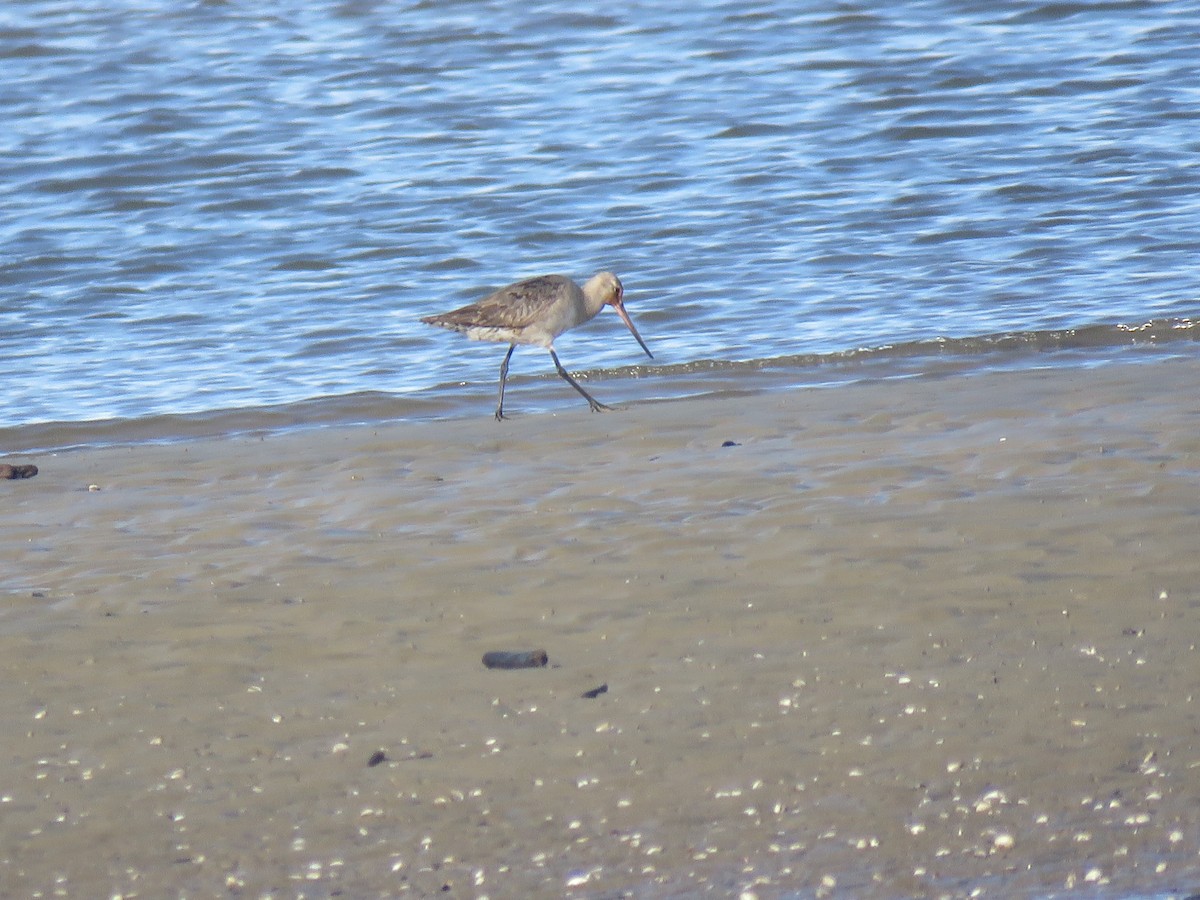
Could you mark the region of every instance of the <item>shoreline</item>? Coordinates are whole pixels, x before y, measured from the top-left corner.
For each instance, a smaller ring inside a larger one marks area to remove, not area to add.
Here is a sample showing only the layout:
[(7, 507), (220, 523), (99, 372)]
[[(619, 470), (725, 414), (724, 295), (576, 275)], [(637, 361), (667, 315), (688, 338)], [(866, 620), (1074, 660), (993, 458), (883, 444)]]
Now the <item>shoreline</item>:
[[(1200, 360), (1179, 357), (1143, 364), (936, 376), (631, 405), (625, 411), (406, 422), (84, 449), (36, 457), (37, 479), (0, 485), (8, 511), (0, 532), (12, 555), (0, 584), (8, 600), (0, 620), (10, 784), (3, 789), (3, 893), (281, 893), (520, 895), (660, 897), (747, 891), (763, 896), (1030, 896), (1087, 886), (1094, 896), (1165, 895), (1200, 881), (1193, 785), (1199, 720), (1193, 699), (1200, 574), (1194, 547), (1200, 417), (1193, 400)], [(484, 652), (537, 649), (548, 651), (547, 668), (497, 672), (481, 665)]]
[[(235, 390), (152, 399), (124, 393), (120, 400), (107, 405), (54, 381), (42, 386), (43, 396), (29, 396), (27, 381), (19, 384), (8, 408), (0, 407), (0, 452), (58, 449), (117, 442), (139, 442), (263, 430), (282, 430), (312, 422), (319, 425), (371, 424), (400, 420), (472, 417), (487, 405), (479, 400), (495, 393), (496, 366), (504, 345), (454, 344), (452, 353), (463, 365), (440, 384), (407, 377), (407, 370), (425, 371), (431, 359), (419, 355), (398, 369), (373, 368), (359, 377), (349, 371), (334, 394), (313, 395), (307, 391)], [(1149, 360), (1190, 353), (1200, 337), (1200, 324), (1191, 318), (1139, 319), (1133, 322), (1091, 322), (1058, 329), (914, 337), (878, 344), (856, 344), (849, 335), (821, 350), (769, 356), (704, 357), (687, 346), (668, 346), (663, 357), (648, 364), (614, 360), (602, 368), (570, 369), (577, 378), (616, 384), (615, 402), (633, 403), (742, 391), (775, 390), (940, 373), (1098, 364), (1138, 357)], [(573, 406), (543, 354), (526, 349), (515, 356), (510, 379), (528, 413), (563, 412)], [(571, 364), (586, 361), (590, 354), (572, 355)], [(347, 361), (335, 359), (329, 363), (343, 368)], [(669, 362), (671, 353), (685, 362)]]
[[(1130, 328), (1130, 344), (1089, 343), (1080, 328), (1041, 336), (1040, 342), (1025, 336), (996, 335), (953, 342), (946, 349), (934, 339), (896, 347), (855, 350), (843, 353), (741, 361), (699, 360), (684, 364), (623, 367), (575, 374), (589, 384), (598, 384), (615, 406), (707, 399), (816, 388), (829, 389), (923, 377), (969, 377), (996, 372), (1048, 368), (1067, 370), (1112, 365), (1147, 365), (1181, 357), (1181, 350), (1197, 340), (1192, 327), (1165, 330), (1170, 323), (1160, 323), (1147, 340)], [(0, 425), (0, 451), (3, 457), (94, 449), (99, 447), (180, 442), (214, 438), (270, 435), (351, 426), (385, 427), (392, 424), (474, 420), (494, 408), (495, 382), (483, 381), (439, 386), (431, 390), (395, 393), (382, 389), (335, 396), (320, 396), (290, 403), (154, 414), (139, 417)], [(554, 373), (535, 369), (511, 374), (516, 417), (572, 414), (579, 400)]]

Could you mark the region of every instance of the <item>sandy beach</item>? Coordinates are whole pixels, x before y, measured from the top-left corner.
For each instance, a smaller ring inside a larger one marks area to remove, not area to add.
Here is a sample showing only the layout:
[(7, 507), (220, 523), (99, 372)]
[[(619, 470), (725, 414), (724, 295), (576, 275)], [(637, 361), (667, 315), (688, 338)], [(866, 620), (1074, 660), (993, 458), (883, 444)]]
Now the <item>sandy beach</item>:
[[(1, 589), (0, 896), (90, 897), (754, 897), (1182, 896), (1200, 889), (1200, 653), (1200, 359), (969, 375), (632, 405), (608, 414), (520, 415), (496, 424), (484, 404), (478, 419), (347, 427), (5, 457), (40, 467), (36, 479), (0, 482)], [(550, 665), (516, 672), (484, 668), (486, 651), (545, 649)]]

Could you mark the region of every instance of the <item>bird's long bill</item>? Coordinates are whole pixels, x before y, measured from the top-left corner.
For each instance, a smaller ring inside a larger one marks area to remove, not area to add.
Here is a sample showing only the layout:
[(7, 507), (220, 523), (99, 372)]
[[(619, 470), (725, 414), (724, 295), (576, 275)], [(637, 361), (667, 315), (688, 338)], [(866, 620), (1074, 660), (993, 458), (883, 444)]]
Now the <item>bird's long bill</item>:
[(611, 304), (624, 323), (628, 328), (648, 357), (653, 359), (653, 355), (639, 334), (621, 302), (615, 302)]

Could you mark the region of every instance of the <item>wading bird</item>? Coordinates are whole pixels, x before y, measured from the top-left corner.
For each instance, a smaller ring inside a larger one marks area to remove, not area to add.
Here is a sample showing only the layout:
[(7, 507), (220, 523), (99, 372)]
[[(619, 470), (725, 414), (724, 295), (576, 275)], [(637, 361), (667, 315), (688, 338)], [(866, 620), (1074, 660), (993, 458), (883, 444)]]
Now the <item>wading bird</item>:
[(612, 408), (597, 401), (562, 366), (553, 348), (553, 340), (565, 331), (590, 320), (606, 305), (612, 306), (648, 356), (654, 358), (637, 331), (623, 305), (623, 285), (612, 272), (599, 272), (581, 287), (563, 275), (545, 275), (524, 280), (505, 287), (475, 303), (446, 313), (422, 318), (423, 322), (459, 332), (474, 340), (508, 342), (510, 346), (500, 368), (499, 398), (494, 418), (502, 420), (506, 378), (510, 359), (517, 344), (537, 345), (548, 350), (559, 375), (587, 400), (592, 412)]

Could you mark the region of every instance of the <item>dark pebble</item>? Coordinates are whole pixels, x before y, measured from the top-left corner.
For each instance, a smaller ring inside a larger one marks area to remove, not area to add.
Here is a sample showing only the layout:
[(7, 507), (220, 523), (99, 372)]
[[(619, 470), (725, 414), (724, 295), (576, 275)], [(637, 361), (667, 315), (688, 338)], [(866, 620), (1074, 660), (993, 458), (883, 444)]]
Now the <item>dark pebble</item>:
[(389, 760), (385, 752), (381, 750), (378, 750), (369, 757), (367, 764), (370, 767), (375, 767)]
[(727, 440), (722, 443), (722, 448), (734, 447), (741, 446), (740, 443), (731, 440)]
[(585, 692), (580, 697), (587, 699), (594, 699), (603, 694), (608, 692), (608, 686), (606, 683)]
[(34, 477), (38, 474), (38, 470), (37, 466), (32, 464), (24, 465), (0, 464), (0, 479), (25, 479)]
[(484, 654), (482, 661), (487, 668), (513, 669), (543, 667), (547, 665), (548, 656), (545, 650), (540, 649), (531, 651), (492, 651)]

